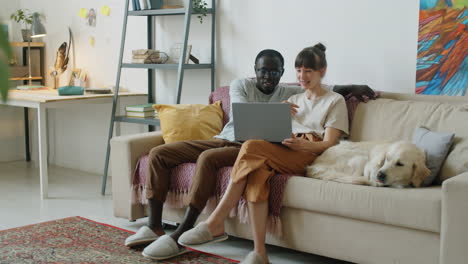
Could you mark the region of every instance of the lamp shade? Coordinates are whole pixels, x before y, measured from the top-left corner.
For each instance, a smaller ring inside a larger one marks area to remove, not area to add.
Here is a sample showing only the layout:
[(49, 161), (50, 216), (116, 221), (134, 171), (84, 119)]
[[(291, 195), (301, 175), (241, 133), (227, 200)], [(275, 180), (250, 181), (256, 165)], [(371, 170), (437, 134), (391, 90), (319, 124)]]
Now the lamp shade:
[(39, 13), (35, 12), (34, 14), (33, 12), (33, 19), (31, 27), (31, 38), (36, 38), (43, 37), (46, 35), (46, 31), (44, 26), (41, 22), (39, 17)]

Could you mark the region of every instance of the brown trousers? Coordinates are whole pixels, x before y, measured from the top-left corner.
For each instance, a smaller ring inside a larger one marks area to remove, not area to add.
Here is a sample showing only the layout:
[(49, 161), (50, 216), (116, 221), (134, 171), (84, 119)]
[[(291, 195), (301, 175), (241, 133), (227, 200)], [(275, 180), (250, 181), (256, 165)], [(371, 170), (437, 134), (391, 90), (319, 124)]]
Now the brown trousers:
[(242, 144), (218, 139), (206, 140), (183, 141), (160, 145), (152, 149), (149, 154), (149, 162), (146, 185), (147, 199), (155, 198), (159, 201), (164, 202), (168, 193), (170, 184), (170, 170), (175, 167), (183, 163), (192, 162), (197, 162), (196, 170), (192, 180), (192, 184), (189, 193), (190, 205), (201, 211), (202, 211), (210, 197), (213, 196), (216, 186), (216, 174), (218, 169), (227, 166), (232, 166), (235, 162)]
[[(239, 153), (233, 169), (231, 173), (231, 179), (236, 183), (247, 178), (247, 182), (244, 194), (246, 200), (250, 202), (263, 202), (268, 200), (270, 187), (269, 182), (270, 177), (277, 173), (282, 174), (289, 174), (304, 175), (306, 166), (312, 163), (318, 155), (308, 152), (296, 151), (282, 145), (268, 142), (263, 140), (249, 140), (244, 142)], [(302, 136), (309, 140), (316, 141), (321, 140), (311, 136)]]

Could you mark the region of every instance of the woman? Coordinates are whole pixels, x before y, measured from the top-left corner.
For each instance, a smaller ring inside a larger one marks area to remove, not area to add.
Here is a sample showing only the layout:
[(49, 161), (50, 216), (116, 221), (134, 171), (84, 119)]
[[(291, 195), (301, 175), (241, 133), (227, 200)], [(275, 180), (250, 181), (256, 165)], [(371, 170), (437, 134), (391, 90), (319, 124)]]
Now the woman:
[(325, 55), (325, 46), (320, 43), (315, 46), (303, 49), (296, 58), (295, 64), (297, 79), (305, 92), (290, 97), (287, 102), (291, 104), (293, 117), (293, 137), (284, 140), (281, 145), (275, 144), (261, 140), (249, 140), (243, 144), (231, 174), (231, 180), (224, 196), (219, 204), (206, 221), (201, 223), (196, 227), (184, 233), (179, 239), (179, 243), (186, 246), (194, 246), (222, 241), (228, 238), (224, 231), (224, 220), (243, 194), (248, 202), (249, 215), (254, 239), (255, 249), (240, 263), (268, 263), (268, 259), (265, 246), (266, 226), (268, 212), (269, 178), (277, 173), (288, 174), (304, 175), (306, 165), (312, 163), (317, 156), (328, 148), (336, 144), (341, 136), (348, 133), (348, 122), (346, 105), (342, 96), (331, 91), (331, 88), (320, 83), (326, 72), (327, 66)]

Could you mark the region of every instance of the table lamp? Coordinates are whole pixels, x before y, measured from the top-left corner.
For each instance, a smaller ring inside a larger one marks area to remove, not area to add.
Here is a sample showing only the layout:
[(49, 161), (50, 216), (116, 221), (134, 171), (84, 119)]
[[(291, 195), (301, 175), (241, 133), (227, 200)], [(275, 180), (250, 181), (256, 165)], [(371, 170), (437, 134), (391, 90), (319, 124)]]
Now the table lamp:
[(43, 87), (41, 86), (36, 86), (32, 85), (31, 66), (31, 62), (30, 45), (32, 38), (38, 38), (46, 36), (46, 31), (44, 26), (41, 22), (39, 17), (39, 13), (35, 12), (34, 14), (33, 12), (33, 18), (31, 26), (31, 36), (28, 40), (28, 71), (29, 75), (28, 80), (28, 85), (17, 86), (17, 89), (21, 89), (25, 90), (30, 89)]

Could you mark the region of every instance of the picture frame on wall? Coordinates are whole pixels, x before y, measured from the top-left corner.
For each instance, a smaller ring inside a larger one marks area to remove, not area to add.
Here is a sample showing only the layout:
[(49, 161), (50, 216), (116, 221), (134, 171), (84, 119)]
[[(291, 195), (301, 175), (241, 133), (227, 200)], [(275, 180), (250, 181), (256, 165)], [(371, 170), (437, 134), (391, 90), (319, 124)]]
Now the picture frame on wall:
[(434, 95), (463, 96), (468, 95), (468, 78), (466, 78), (466, 62), (468, 58), (466, 51), (466, 38), (462, 37), (466, 30), (463, 26), (466, 22), (468, 17), (466, 1), (458, 1), (454, 4), (450, 1), (419, 0), (420, 4), (419, 17), (418, 40), (418, 49), (416, 71), (416, 83), (415, 94)]

